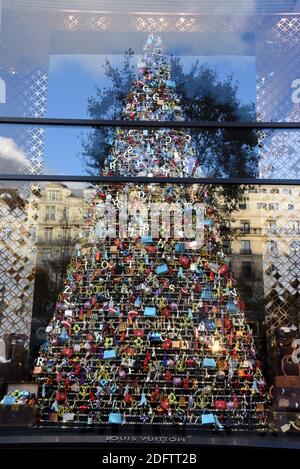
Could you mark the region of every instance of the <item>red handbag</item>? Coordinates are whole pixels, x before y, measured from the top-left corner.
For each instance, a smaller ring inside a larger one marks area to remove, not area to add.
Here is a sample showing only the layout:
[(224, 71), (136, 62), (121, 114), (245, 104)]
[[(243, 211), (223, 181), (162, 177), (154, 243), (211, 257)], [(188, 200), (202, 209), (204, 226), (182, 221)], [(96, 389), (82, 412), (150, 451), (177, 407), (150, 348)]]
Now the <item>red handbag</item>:
[(160, 405), (165, 411), (169, 410), (170, 404), (168, 397), (163, 397), (160, 403)]
[(67, 347), (63, 349), (63, 355), (67, 357), (67, 358), (71, 358), (73, 356), (73, 352), (74, 352), (72, 347)]
[(194, 359), (187, 359), (185, 362), (186, 366), (194, 366), (195, 362)]
[(214, 404), (215, 409), (224, 410), (226, 409), (226, 401), (224, 400), (216, 400), (215, 399)]
[(144, 329), (134, 329), (134, 337), (144, 337)]
[(165, 378), (166, 382), (171, 382), (172, 380), (172, 374), (168, 369), (165, 374)]
[(181, 266), (186, 269), (190, 267), (191, 261), (189, 258), (189, 257), (181, 255), (180, 257), (179, 255), (179, 259), (178, 259)]
[(152, 245), (150, 246), (149, 246), (146, 248), (148, 252), (148, 253), (152, 254), (156, 254), (157, 250), (156, 246)]
[(162, 344), (162, 348), (165, 350), (169, 350), (172, 346), (172, 340), (170, 339), (166, 339)]
[(161, 309), (161, 313), (162, 315), (165, 319), (169, 319), (171, 315), (171, 313), (169, 309), (170, 308), (165, 307)]
[(228, 266), (225, 264), (223, 265), (219, 268), (219, 275), (223, 276), (227, 274), (228, 272)]
[(61, 402), (65, 402), (67, 400), (67, 396), (66, 392), (62, 391), (57, 391), (56, 394), (56, 398), (55, 396), (56, 401)]
[(97, 251), (96, 254), (95, 259), (97, 260), (95, 261), (100, 261), (102, 256), (101, 252)]
[(188, 378), (184, 378), (183, 380), (182, 378), (182, 384), (184, 389), (189, 389), (190, 386)]
[(130, 404), (131, 404), (133, 398), (131, 394), (127, 393), (129, 394), (126, 394), (124, 395), (124, 399), (125, 403)]

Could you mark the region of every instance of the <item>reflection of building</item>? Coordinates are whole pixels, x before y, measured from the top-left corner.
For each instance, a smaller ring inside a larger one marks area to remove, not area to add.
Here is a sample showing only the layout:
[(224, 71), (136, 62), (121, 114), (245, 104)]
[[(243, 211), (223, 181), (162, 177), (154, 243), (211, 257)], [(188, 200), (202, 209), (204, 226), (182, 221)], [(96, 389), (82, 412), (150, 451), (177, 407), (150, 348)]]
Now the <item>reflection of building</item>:
[(300, 192), (298, 186), (255, 186), (244, 190), (244, 199), (237, 210), (233, 212), (228, 223), (228, 231), (227, 252), (232, 262), (232, 268), (240, 290), (247, 304), (248, 318), (261, 321), (265, 319), (268, 336), (273, 336), (273, 329), (278, 326), (297, 324), (299, 307), (300, 259), (300, 201), (299, 196)]
[(72, 189), (62, 183), (51, 182), (41, 187), (39, 201), (39, 214), (36, 237), (36, 265), (35, 284), (32, 317), (31, 344), (31, 353), (33, 357), (36, 351), (44, 340), (44, 330), (53, 312), (53, 305), (62, 286), (67, 267), (80, 231), (84, 225), (86, 208), (85, 196), (88, 189)]
[(263, 244), (261, 222), (261, 214), (257, 204), (260, 199), (260, 195), (258, 186), (246, 189), (237, 209), (230, 216), (224, 228), (224, 234), (228, 233), (228, 239), (225, 243), (225, 252), (231, 260), (233, 275), (237, 282), (238, 288), (247, 306), (246, 312), (248, 320), (253, 321), (256, 335), (262, 335), (263, 331), (261, 327), (264, 316), (264, 308), (263, 301), (264, 297), (263, 278)]
[(84, 217), (87, 205), (84, 199), (84, 189), (71, 189), (63, 184), (52, 182), (44, 186), (41, 191), (40, 206), (39, 223), (37, 235), (37, 265), (46, 264), (61, 266), (61, 270), (70, 257), (80, 230), (84, 224)]

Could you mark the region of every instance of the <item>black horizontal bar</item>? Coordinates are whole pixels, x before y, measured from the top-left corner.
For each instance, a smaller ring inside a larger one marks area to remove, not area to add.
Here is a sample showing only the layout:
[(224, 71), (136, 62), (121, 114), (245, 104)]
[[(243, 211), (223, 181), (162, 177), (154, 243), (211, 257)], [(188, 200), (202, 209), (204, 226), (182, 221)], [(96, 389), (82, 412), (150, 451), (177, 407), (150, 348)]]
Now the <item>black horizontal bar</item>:
[(80, 182), (103, 183), (140, 183), (183, 184), (215, 184), (226, 185), (230, 184), (241, 185), (300, 185), (300, 179), (269, 179), (247, 178), (211, 178), (207, 177), (201, 178), (192, 178), (188, 177), (184, 178), (174, 177), (142, 177), (138, 176), (134, 177), (114, 176), (91, 176), (69, 175), (43, 175), (21, 174), (0, 174), (0, 181), (22, 181), (43, 182), (41, 181), (51, 182), (55, 181), (60, 182)]
[(261, 129), (300, 129), (300, 122), (256, 122), (230, 121), (226, 122), (206, 121), (168, 121), (114, 120), (74, 119), (48, 118), (12, 117), (0, 117), (0, 124), (17, 124), (28, 125), (51, 126), (77, 126), (82, 127), (86, 126), (91, 127), (111, 127), (134, 128), (238, 128)]

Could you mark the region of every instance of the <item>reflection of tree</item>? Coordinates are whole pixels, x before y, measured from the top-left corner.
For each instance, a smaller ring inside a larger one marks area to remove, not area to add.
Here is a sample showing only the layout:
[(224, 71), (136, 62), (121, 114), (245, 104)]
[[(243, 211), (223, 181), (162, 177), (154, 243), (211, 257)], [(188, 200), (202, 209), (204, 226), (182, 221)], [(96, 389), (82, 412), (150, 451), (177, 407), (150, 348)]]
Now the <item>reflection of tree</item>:
[[(230, 75), (223, 82), (218, 76), (216, 72), (206, 65), (201, 65), (198, 60), (192, 65), (189, 72), (185, 73), (180, 58), (173, 58), (171, 62), (172, 74), (176, 82), (177, 90), (181, 98), (181, 104), (187, 120), (195, 121), (196, 120), (221, 122), (252, 121), (256, 118), (254, 106), (242, 105), (237, 97), (238, 85)], [(239, 129), (218, 129), (216, 130), (193, 130), (192, 135), (197, 147), (197, 153), (205, 174), (216, 177), (228, 176), (233, 177), (247, 177), (254, 176), (257, 171), (257, 158), (254, 150), (256, 143), (256, 134), (249, 130), (243, 131)]]
[(55, 300), (62, 289), (65, 272), (70, 261), (70, 256), (64, 256), (56, 260), (50, 260), (43, 265), (38, 265), (36, 269), (35, 278), (35, 283), (33, 303), (30, 355), (32, 360), (36, 355), (39, 348), (45, 340), (45, 329), (50, 320), (53, 315), (53, 311), (55, 307)]
[[(192, 65), (189, 72), (185, 72), (180, 58), (171, 58), (171, 65), (172, 77), (176, 83), (176, 89), (181, 99), (181, 105), (187, 120), (215, 121), (219, 122), (232, 121), (253, 121), (255, 116), (254, 105), (242, 105), (237, 97), (238, 85), (230, 75), (222, 81), (218, 76), (216, 72), (206, 65), (202, 65), (197, 61)], [(256, 133), (250, 130), (232, 129), (209, 129), (197, 130), (189, 129), (195, 143), (197, 155), (204, 173), (210, 177), (251, 177), (257, 174)], [(130, 50), (125, 53), (122, 68), (113, 67), (109, 60), (106, 60), (105, 71), (106, 76), (111, 80), (111, 86), (103, 89), (97, 88), (96, 96), (88, 99), (88, 111), (92, 119), (108, 118), (113, 119), (120, 118), (121, 112), (126, 100), (130, 99), (130, 90), (136, 76), (136, 70), (133, 60), (134, 51)], [(108, 154), (114, 138), (114, 130), (106, 128), (91, 131), (89, 137), (84, 141), (82, 155), (85, 168), (91, 174), (99, 174), (99, 169), (104, 159)], [(232, 187), (227, 190), (231, 196), (233, 191), (237, 193), (236, 188)]]
[[(108, 59), (106, 59), (105, 68), (105, 74), (111, 81), (111, 86), (107, 88), (96, 88), (96, 97), (90, 97), (88, 100), (88, 111), (92, 119), (119, 119), (122, 109), (135, 77), (136, 72), (136, 68), (133, 62), (133, 52), (130, 48), (124, 55), (122, 68), (114, 68)], [(102, 128), (91, 131), (87, 140), (83, 141), (83, 146), (82, 157), (84, 166), (90, 175), (99, 175), (100, 169), (105, 158), (109, 153), (110, 148), (114, 138), (115, 130), (110, 128)]]

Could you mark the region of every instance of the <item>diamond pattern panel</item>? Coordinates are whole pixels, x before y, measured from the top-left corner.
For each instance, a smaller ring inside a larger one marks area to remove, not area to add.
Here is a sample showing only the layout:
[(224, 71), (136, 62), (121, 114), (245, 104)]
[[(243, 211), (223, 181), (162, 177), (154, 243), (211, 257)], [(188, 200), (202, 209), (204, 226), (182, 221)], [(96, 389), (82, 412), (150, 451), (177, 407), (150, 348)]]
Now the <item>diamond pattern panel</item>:
[[(268, 337), (272, 339), (275, 328), (281, 326), (290, 326), (298, 323), (299, 298), (300, 260), (300, 233), (298, 224), (299, 204), (299, 191), (295, 188), (281, 188), (279, 193), (275, 193), (270, 190), (262, 194), (262, 220), (263, 234), (265, 239), (263, 256), (264, 262), (264, 284), (266, 304), (266, 325)], [(272, 34), (267, 42), (264, 37), (258, 47), (257, 108), (257, 120), (300, 121), (300, 106), (292, 103), (291, 94), (291, 82), (298, 74), (300, 64), (298, 51), (300, 35), (300, 20), (296, 17), (284, 17), (275, 21), (272, 27)], [(263, 130), (259, 137), (260, 177), (267, 178), (289, 179), (300, 177), (300, 132), (292, 130), (288, 131), (282, 130), (271, 131)], [(273, 229), (270, 229), (270, 223), (273, 223)], [(269, 211), (270, 206), (274, 209)]]
[(2, 183), (0, 189), (0, 277), (0, 336), (7, 332), (21, 333), (27, 336), (27, 347), (29, 344), (34, 284), (35, 262), (35, 231), (39, 207), (38, 201), (28, 184), (20, 183), (7, 187)]

